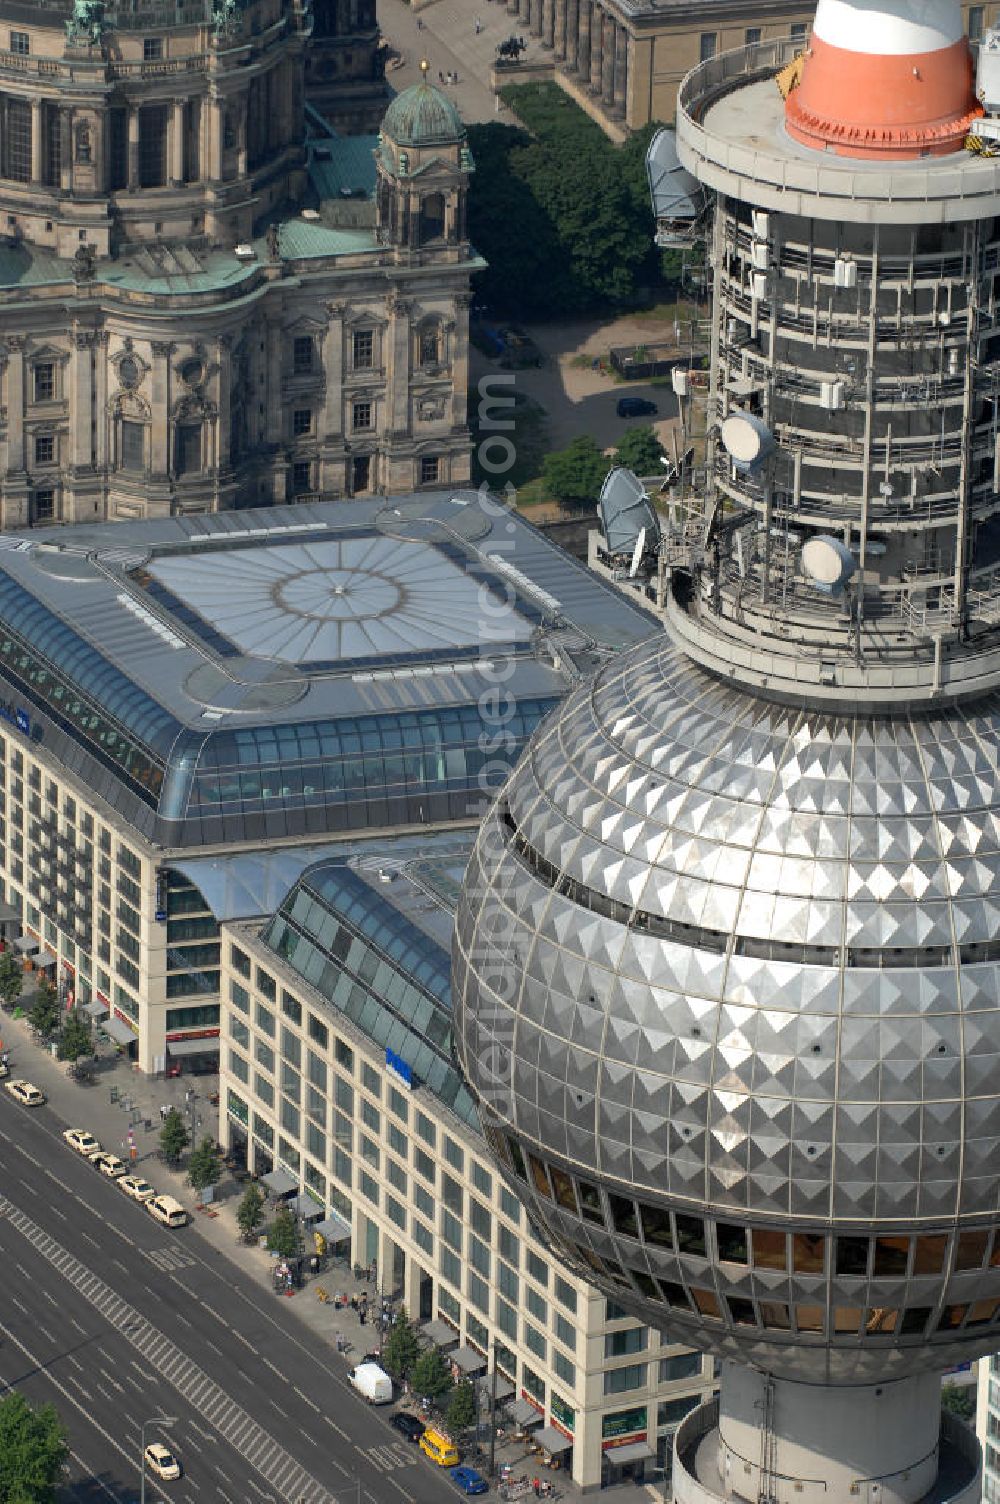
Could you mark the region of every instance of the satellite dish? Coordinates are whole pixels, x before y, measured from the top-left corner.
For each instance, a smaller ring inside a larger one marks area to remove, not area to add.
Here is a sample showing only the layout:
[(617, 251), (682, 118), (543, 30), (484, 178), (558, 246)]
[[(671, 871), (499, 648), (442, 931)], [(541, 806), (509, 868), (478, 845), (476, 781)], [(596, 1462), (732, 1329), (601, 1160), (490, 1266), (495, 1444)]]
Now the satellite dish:
[(644, 526), (640, 531), (636, 541), (629, 572), (629, 578), (634, 578), (640, 565), (644, 549), (646, 536), (646, 529)]
[(816, 535), (803, 545), (801, 556), (803, 570), (817, 587), (829, 593), (838, 593), (857, 570), (857, 563), (849, 548), (839, 539), (829, 535)]
[(721, 425), (721, 438), (724, 446), (737, 468), (748, 471), (755, 469), (776, 447), (775, 439), (763, 420), (751, 413), (738, 411), (726, 418)]

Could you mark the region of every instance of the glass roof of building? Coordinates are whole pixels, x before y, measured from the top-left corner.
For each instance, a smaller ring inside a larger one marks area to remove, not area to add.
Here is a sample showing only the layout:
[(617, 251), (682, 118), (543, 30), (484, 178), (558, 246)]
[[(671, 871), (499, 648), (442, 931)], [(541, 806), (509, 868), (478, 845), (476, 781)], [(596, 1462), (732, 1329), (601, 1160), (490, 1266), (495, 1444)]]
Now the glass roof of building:
[(344, 1014), (375, 1042), (405, 1062), (420, 1085), (428, 1089), (463, 1120), (479, 1128), (474, 1102), (453, 1062), (451, 1024), (450, 938), (461, 880), (471, 849), (471, 837), (452, 839), (430, 854), (414, 856), (411, 847), (388, 845), (362, 857), (355, 856), (319, 863), (304, 873), (262, 932), (262, 941), (323, 996), (331, 1008)]
[(469, 492), (390, 501), (377, 498), (15, 534), (0, 535), (0, 691), (55, 757), (141, 832), (164, 846), (249, 845), (345, 832), (475, 819), (487, 797), (482, 771), (491, 760), (510, 766), (541, 717), (609, 653), (649, 636), (654, 626), (646, 614), (519, 518), (487, 497)]
[[(242, 652), (302, 664), (358, 661), (387, 654), (417, 656), (429, 651), (481, 649), (479, 585), (476, 579), (438, 548), (424, 543), (372, 535), (326, 538), (305, 542), (280, 542), (236, 552), (213, 551), (193, 558), (179, 554), (158, 559), (147, 566), (150, 576)], [(515, 609), (504, 626), (505, 639), (512, 643), (530, 640), (533, 624)]]

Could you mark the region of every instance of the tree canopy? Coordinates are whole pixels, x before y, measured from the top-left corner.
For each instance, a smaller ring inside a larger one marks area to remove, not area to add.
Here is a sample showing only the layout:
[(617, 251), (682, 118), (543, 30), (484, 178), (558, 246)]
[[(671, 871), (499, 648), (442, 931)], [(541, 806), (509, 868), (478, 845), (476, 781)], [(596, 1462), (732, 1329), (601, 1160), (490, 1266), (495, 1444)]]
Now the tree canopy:
[(47, 978), (43, 976), (39, 978), (36, 994), (29, 1010), (29, 1021), (33, 1029), (45, 1039), (52, 1034), (59, 1022), (60, 1012), (57, 990)]
[(638, 477), (658, 475), (662, 472), (661, 459), (665, 452), (654, 430), (649, 425), (628, 429), (617, 448), (616, 457), (618, 464), (629, 467)]
[(34, 1409), (19, 1392), (14, 1390), (0, 1401), (0, 1504), (53, 1504), (69, 1453), (66, 1435), (58, 1414), (50, 1403)]
[(490, 264), (479, 280), (479, 292), (491, 308), (527, 319), (575, 316), (599, 309), (629, 306), (643, 288), (661, 280), (645, 168), (646, 146), (656, 126), (651, 124), (619, 147), (554, 83), (539, 83), (503, 89), (502, 96), (523, 123), (523, 127), (491, 123), (468, 127), (469, 144), (477, 164), (469, 195), (469, 238)]
[(446, 1395), (452, 1386), (451, 1374), (443, 1356), (437, 1348), (430, 1348), (422, 1352), (414, 1365), (411, 1375), (411, 1383), (415, 1393), (433, 1399), (439, 1399)]
[(165, 1117), (159, 1135), (160, 1150), (168, 1163), (177, 1164), (189, 1142), (189, 1136), (180, 1111), (175, 1107), (171, 1107)]
[(468, 1379), (464, 1379), (454, 1387), (449, 1398), (446, 1414), (446, 1424), (451, 1434), (458, 1434), (472, 1427), (476, 1420), (476, 1405), (472, 1382)]
[(209, 1186), (214, 1184), (221, 1178), (222, 1164), (213, 1137), (206, 1135), (192, 1152), (188, 1162), (188, 1182), (196, 1192), (201, 1193)]
[(65, 1061), (76, 1061), (82, 1056), (91, 1056), (94, 1052), (90, 1028), (86, 1018), (78, 1009), (74, 1009), (65, 1016), (58, 1046), (58, 1059)]
[(249, 1184), (242, 1196), (237, 1209), (237, 1224), (244, 1241), (249, 1242), (253, 1239), (263, 1220), (264, 1197), (257, 1185)]
[(20, 998), (23, 986), (23, 967), (12, 951), (8, 950), (0, 954), (0, 998), (9, 1008)]
[(388, 1372), (396, 1378), (402, 1378), (409, 1374), (419, 1358), (420, 1350), (415, 1331), (404, 1309), (401, 1309), (390, 1329), (383, 1347), (383, 1362)]
[(601, 487), (610, 467), (609, 462), (591, 436), (583, 433), (574, 439), (565, 449), (548, 454), (543, 461), (542, 478), (544, 486), (549, 495), (563, 504), (580, 506), (596, 504)]
[(284, 1258), (294, 1258), (302, 1253), (302, 1242), (300, 1230), (296, 1219), (289, 1208), (282, 1203), (277, 1209), (267, 1233), (267, 1248)]

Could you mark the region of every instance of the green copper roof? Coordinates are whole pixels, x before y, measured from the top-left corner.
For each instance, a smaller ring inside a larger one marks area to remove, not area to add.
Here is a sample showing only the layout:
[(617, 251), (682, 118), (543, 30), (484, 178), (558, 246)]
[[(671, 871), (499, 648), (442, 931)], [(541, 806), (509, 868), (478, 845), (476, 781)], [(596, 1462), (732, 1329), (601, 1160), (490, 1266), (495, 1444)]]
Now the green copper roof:
[(464, 127), (457, 109), (442, 93), (424, 80), (400, 93), (388, 107), (382, 123), (382, 132), (398, 145), (422, 146), (457, 142), (464, 139)]

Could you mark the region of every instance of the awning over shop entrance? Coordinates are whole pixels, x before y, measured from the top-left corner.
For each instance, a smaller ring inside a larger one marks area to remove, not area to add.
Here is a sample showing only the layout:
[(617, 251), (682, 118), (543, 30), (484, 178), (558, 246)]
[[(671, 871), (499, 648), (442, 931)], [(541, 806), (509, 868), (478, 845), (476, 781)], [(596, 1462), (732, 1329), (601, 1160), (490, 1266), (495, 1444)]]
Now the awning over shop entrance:
[(137, 1037), (133, 1030), (122, 1020), (116, 1017), (110, 1017), (102, 1023), (101, 1027), (115, 1042), (121, 1045), (130, 1045)]
[(463, 1373), (471, 1375), (485, 1370), (487, 1363), (487, 1359), (468, 1346), (462, 1346), (454, 1352), (449, 1354), (449, 1361), (458, 1367)]
[(288, 1204), (293, 1213), (304, 1221), (313, 1221), (322, 1218), (323, 1210), (312, 1197), (303, 1192), (290, 1200)]
[(262, 1177), (263, 1183), (272, 1195), (278, 1197), (288, 1196), (298, 1190), (298, 1183), (284, 1170), (278, 1169), (270, 1172)]
[(428, 1339), (434, 1346), (442, 1348), (458, 1344), (459, 1337), (445, 1322), (438, 1320), (429, 1320), (420, 1329), (420, 1334)]
[(573, 1448), (573, 1442), (552, 1426), (547, 1426), (535, 1433), (533, 1440), (535, 1444), (540, 1446), (553, 1457)]
[(35, 958), (35, 963), (36, 967), (42, 970), (53, 970), (57, 965), (57, 956), (46, 952), (38, 954)]
[(543, 1422), (544, 1416), (539, 1410), (524, 1398), (520, 1398), (509, 1408), (511, 1417), (517, 1426), (525, 1427)]
[[(510, 1382), (498, 1374), (496, 1380), (495, 1388), (496, 1402), (499, 1406), (505, 1403), (515, 1395), (515, 1388)], [(485, 1374), (480, 1381), (480, 1390), (488, 1404), (494, 1388), (492, 1374)]]
[(175, 1057), (184, 1057), (201, 1054), (216, 1053), (219, 1048), (219, 1038), (208, 1037), (173, 1040), (165, 1042), (168, 1055)]
[(652, 1459), (655, 1455), (654, 1451), (647, 1441), (639, 1441), (608, 1449), (605, 1455), (610, 1464), (619, 1466), (638, 1461)]
[(40, 948), (39, 942), (33, 937), (29, 935), (23, 934), (15, 939), (13, 943), (16, 951), (25, 956), (33, 955), (37, 953)]
[(98, 999), (95, 999), (84, 1005), (83, 1011), (93, 1020), (100, 1020), (106, 1018), (110, 1011), (108, 1005)]
[(313, 1231), (319, 1233), (331, 1244), (335, 1244), (351, 1239), (351, 1225), (336, 1212), (330, 1212), (323, 1220), (314, 1225)]

